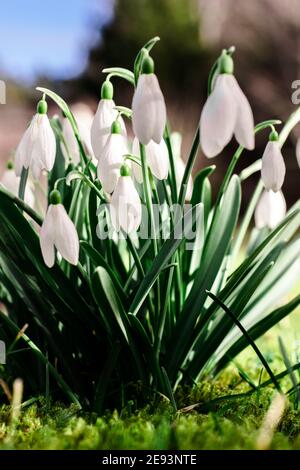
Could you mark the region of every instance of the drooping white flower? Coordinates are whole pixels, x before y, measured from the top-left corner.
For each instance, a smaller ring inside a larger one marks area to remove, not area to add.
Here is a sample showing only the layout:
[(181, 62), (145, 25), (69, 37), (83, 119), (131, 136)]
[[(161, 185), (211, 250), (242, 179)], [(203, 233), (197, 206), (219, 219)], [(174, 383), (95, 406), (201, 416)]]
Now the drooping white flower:
[(54, 164), (56, 152), (56, 140), (47, 115), (47, 105), (46, 101), (42, 100), (38, 104), (37, 111), (30, 124), (23, 136), (16, 151), (15, 160), (15, 171), (17, 176), (20, 176), (23, 168), (31, 170), (34, 179), (39, 179), (42, 170), (51, 171)]
[(128, 152), (127, 142), (121, 133), (121, 126), (118, 121), (114, 121), (111, 127), (111, 132), (108, 138), (101, 157), (98, 162), (98, 177), (104, 190), (108, 193), (113, 192), (117, 184), (120, 174), (120, 168), (123, 162), (123, 155), (127, 154)]
[(146, 152), (146, 159), (152, 173), (157, 179), (162, 180), (168, 178), (169, 163), (168, 148), (163, 138), (158, 144), (152, 140), (149, 143), (145, 148)]
[(45, 264), (49, 267), (53, 267), (55, 260), (55, 248), (67, 262), (73, 265), (77, 265), (79, 254), (79, 240), (76, 228), (74, 224), (68, 215), (64, 207), (60, 202), (60, 196), (58, 191), (53, 191), (50, 197), (51, 204), (49, 205), (40, 233), (40, 244), (43, 257)]
[[(2, 185), (10, 192), (15, 195), (18, 196), (20, 181), (20, 177), (16, 176), (15, 172), (12, 166), (10, 164), (4, 172), (1, 178), (0, 183)], [(34, 196), (33, 191), (31, 187), (30, 181), (27, 181), (24, 200), (31, 208), (32, 206), (33, 208), (35, 199)]]
[(142, 208), (140, 198), (130, 175), (130, 168), (126, 165), (122, 165), (120, 175), (115, 190), (111, 198), (110, 207), (110, 211), (112, 223), (116, 231), (120, 231), (122, 229), (129, 234), (136, 231), (140, 225), (142, 216)]
[[(103, 154), (104, 148), (111, 133), (111, 128), (112, 124), (116, 119), (118, 115), (118, 112), (115, 108), (115, 103), (113, 99), (113, 87), (111, 83), (106, 80), (102, 86), (101, 97), (99, 104), (91, 126), (91, 144), (95, 157), (99, 160)], [(118, 121), (121, 127), (121, 133), (125, 139), (127, 136), (126, 128), (122, 117), (118, 116)]]
[(274, 228), (282, 221), (286, 214), (286, 203), (285, 199), (281, 190), (274, 192), (271, 190), (264, 190), (260, 199), (256, 207), (255, 214), (255, 222), (256, 228), (260, 229), (266, 226), (272, 229)]
[[(76, 103), (70, 108), (76, 120), (80, 136), (83, 144), (88, 155), (92, 157), (94, 156), (91, 144), (91, 128), (93, 120), (93, 113), (87, 105), (83, 103)], [(66, 117), (63, 117), (62, 124), (62, 131), (69, 153), (67, 151), (64, 144), (61, 142), (61, 149), (64, 157), (67, 162), (70, 154), (72, 161), (77, 165), (80, 161), (80, 152), (78, 144), (71, 125), (69, 121)]]
[(142, 66), (142, 72), (139, 77), (136, 89), (133, 97), (132, 106), (132, 122), (134, 134), (140, 142), (146, 145), (152, 140), (158, 144), (162, 141), (166, 120), (166, 108), (164, 99), (157, 77), (154, 73), (154, 64), (152, 59), (149, 56), (144, 59)]
[[(182, 138), (179, 132), (173, 132), (171, 135), (171, 141), (173, 152), (175, 167), (176, 174), (176, 178), (178, 193), (179, 194), (181, 184), (184, 174), (186, 166), (185, 163), (181, 157), (181, 148)], [(186, 193), (186, 198), (185, 196), (186, 201), (190, 201), (192, 197), (193, 189), (193, 180), (191, 175), (188, 180), (187, 188)]]
[(200, 121), (200, 141), (203, 152), (209, 159), (219, 154), (228, 143), (234, 135), (239, 144), (251, 151), (254, 147), (254, 122), (252, 110), (246, 97), (239, 86), (233, 74), (233, 60), (226, 54), (221, 60), (221, 73), (216, 77), (215, 85), (202, 110)]
[[(145, 147), (147, 163), (152, 173), (157, 179), (162, 180), (168, 178), (169, 162), (168, 150), (165, 142), (162, 138), (162, 141), (158, 144), (151, 140)], [(132, 167), (134, 176), (139, 183), (142, 183), (143, 179), (141, 166), (134, 162), (132, 162)], [(140, 157), (139, 140), (135, 137), (133, 144), (133, 154)]]
[(280, 190), (283, 184), (285, 176), (286, 170), (284, 161), (279, 144), (278, 140), (271, 140), (267, 143), (262, 159), (262, 164), (261, 175), (264, 185), (267, 190), (271, 190), (275, 192)]

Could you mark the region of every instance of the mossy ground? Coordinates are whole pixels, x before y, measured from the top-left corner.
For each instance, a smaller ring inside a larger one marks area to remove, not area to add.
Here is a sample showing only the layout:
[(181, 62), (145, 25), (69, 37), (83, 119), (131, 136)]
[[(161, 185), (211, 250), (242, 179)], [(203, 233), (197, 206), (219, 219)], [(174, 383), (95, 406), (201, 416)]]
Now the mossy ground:
[[(255, 449), (260, 426), (274, 395), (274, 387), (259, 388), (250, 395), (239, 398), (221, 400), (211, 410), (197, 407), (189, 411), (182, 411), (182, 408), (198, 403), (204, 405), (219, 397), (240, 394), (252, 389), (241, 373), (241, 367), (256, 385), (269, 378), (265, 370), (261, 375), (262, 367), (256, 356), (249, 350), (238, 357), (236, 362), (232, 364), (214, 381), (206, 380), (191, 389), (182, 389), (177, 392), (176, 397), (179, 411), (175, 413), (169, 403), (162, 398), (155, 407), (149, 405), (142, 409), (135, 409), (135, 404), (129, 404), (120, 412), (107, 412), (101, 417), (79, 411), (73, 406), (52, 404), (48, 410), (43, 399), (37, 400), (33, 405), (23, 408), (18, 422), (12, 425), (10, 421), (11, 408), (7, 405), (0, 406), (0, 449), (184, 449)], [(285, 367), (277, 345), (277, 335), (281, 335), (288, 346), (291, 362), (297, 362), (299, 344), (297, 337), (299, 311), (289, 318), (285, 320), (262, 339), (258, 343), (274, 372), (283, 371)], [(292, 399), (270, 443), (270, 449), (300, 449), (300, 411), (295, 410)], [(286, 392), (292, 385), (288, 376), (280, 383)]]
[[(23, 410), (19, 420), (15, 425), (10, 424), (10, 408), (3, 405), (0, 411), (0, 449), (156, 449), (172, 450), (180, 449), (255, 449), (260, 426), (274, 394), (274, 389), (266, 388), (249, 396), (238, 399), (221, 401), (213, 411), (202, 412), (195, 409), (188, 412), (180, 411), (175, 413), (168, 403), (162, 401), (154, 411), (149, 407), (139, 410), (133, 410), (127, 407), (121, 412), (108, 412), (101, 417), (80, 412), (73, 406), (66, 407), (60, 404), (53, 404), (47, 412), (43, 399)], [(296, 411), (291, 403), (285, 413), (282, 421), (272, 439), (270, 449), (300, 449), (300, 412)], [(214, 383), (204, 382), (201, 387), (195, 387), (184, 401), (185, 405), (194, 403), (198, 399), (203, 403), (229, 392), (229, 387), (218, 382)], [(241, 390), (246, 387), (240, 384), (237, 388)], [(236, 387), (230, 392), (236, 394)], [(183, 400), (183, 395), (178, 401)]]

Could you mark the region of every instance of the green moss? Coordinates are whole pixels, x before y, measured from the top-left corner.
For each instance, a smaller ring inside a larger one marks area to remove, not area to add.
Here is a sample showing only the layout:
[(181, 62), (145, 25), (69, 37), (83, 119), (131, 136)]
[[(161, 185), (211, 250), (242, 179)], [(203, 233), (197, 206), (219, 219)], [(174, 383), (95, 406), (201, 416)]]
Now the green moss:
[[(176, 402), (180, 410), (192, 405), (199, 404), (189, 411), (175, 413), (167, 400), (161, 397), (159, 401), (139, 409), (140, 397), (144, 390), (139, 383), (134, 385), (136, 400), (128, 404), (122, 411), (106, 412), (100, 417), (93, 413), (81, 413), (74, 405), (68, 407), (61, 404), (52, 404), (47, 412), (46, 400), (42, 397), (33, 405), (22, 410), (19, 423), (13, 428), (9, 425), (10, 409), (7, 405), (0, 406), (0, 449), (184, 449), (254, 449), (260, 426), (274, 394), (274, 388), (262, 388), (248, 396), (231, 399), (227, 396), (242, 394), (252, 389), (240, 374), (241, 368), (256, 385), (269, 379), (268, 373), (262, 370), (261, 364), (251, 350), (247, 349), (237, 358), (236, 362), (229, 365), (216, 380), (203, 379), (197, 386), (179, 388), (176, 393)], [(268, 333), (258, 342), (275, 374), (286, 369), (277, 346), (278, 333), (284, 336), (286, 344), (290, 347), (290, 352), (293, 362), (297, 361), (294, 348), (295, 336), (293, 332), (299, 330), (299, 311)], [(300, 411), (294, 410), (292, 401), (270, 445), (272, 449), (300, 449)], [(280, 383), (285, 392), (291, 388), (291, 380), (287, 375)], [(4, 401), (4, 396), (0, 394), (0, 403)], [(226, 395), (227, 399), (219, 400)], [(212, 402), (213, 406), (207, 406)]]
[[(221, 401), (212, 412), (202, 413), (196, 408), (188, 412), (181, 411), (175, 414), (170, 406), (164, 401), (158, 404), (155, 413), (150, 406), (133, 412), (127, 408), (120, 412), (108, 412), (99, 418), (94, 414), (83, 414), (77, 410), (75, 406), (67, 407), (60, 404), (53, 404), (47, 413), (43, 400), (23, 410), (18, 424), (14, 428), (9, 424), (10, 408), (4, 404), (0, 409), (0, 449), (198, 449), (254, 449), (258, 430), (274, 393), (274, 389), (264, 389), (249, 396), (237, 399)], [(271, 449), (300, 449), (300, 412), (296, 411), (290, 405), (279, 428), (275, 434), (271, 445)], [(223, 394), (223, 386), (221, 382), (211, 383), (207, 381), (199, 387), (194, 387), (186, 396), (185, 405), (195, 404), (194, 398), (199, 399), (201, 403), (208, 398), (213, 399)], [(178, 394), (183, 401), (183, 389)], [(245, 389), (245, 385), (239, 384), (240, 389)]]

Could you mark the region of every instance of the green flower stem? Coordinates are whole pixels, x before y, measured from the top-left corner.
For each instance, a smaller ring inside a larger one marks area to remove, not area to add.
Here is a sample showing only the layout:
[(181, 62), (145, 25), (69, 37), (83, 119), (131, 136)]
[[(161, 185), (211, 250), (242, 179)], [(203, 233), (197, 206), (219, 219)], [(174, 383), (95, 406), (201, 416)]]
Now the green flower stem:
[[(135, 263), (138, 272), (142, 280), (145, 276), (145, 272), (141, 262), (141, 260), (134, 244), (129, 234), (127, 234), (122, 230), (123, 235), (126, 241)], [(150, 315), (150, 318), (155, 318), (154, 313), (155, 312), (152, 300), (150, 296), (148, 298), (148, 303)]]
[[(150, 233), (153, 247), (154, 257), (156, 257), (158, 253), (158, 247), (156, 238), (155, 221), (152, 202), (151, 191), (148, 169), (146, 158), (146, 150), (144, 145), (140, 143), (140, 151), (142, 168), (144, 192), (145, 199), (148, 215), (150, 222)], [(159, 279), (157, 279), (157, 313), (159, 316), (160, 306), (160, 290)]]
[(147, 49), (148, 52), (152, 51), (151, 50), (160, 39), (157, 35), (155, 37), (149, 40), (140, 50), (136, 57), (134, 64), (134, 72), (135, 86), (137, 83), (140, 72), (141, 65)]
[(23, 211), (29, 215), (37, 224), (41, 226), (43, 222), (43, 221), (42, 217), (38, 214), (29, 206), (21, 199), (8, 191), (1, 185), (0, 186), (0, 192), (3, 194), (14, 203)]
[[(79, 178), (94, 191), (102, 203), (107, 203), (107, 201), (105, 197), (101, 194), (101, 192), (89, 177), (84, 173), (80, 171), (76, 171), (76, 176), (79, 175), (79, 177), (75, 179), (79, 179)], [(67, 177), (63, 177), (67, 180), (67, 185), (68, 183), (68, 176)]]
[(26, 187), (28, 176), (28, 172), (29, 170), (23, 167), (22, 169), (20, 182), (19, 186), (19, 190), (18, 195), (20, 199), (24, 200)]
[(282, 147), (286, 141), (289, 135), (292, 130), (300, 121), (300, 106), (296, 111), (291, 114), (280, 133), (279, 138), (279, 143), (280, 147)]
[(182, 208), (183, 207), (186, 195), (188, 183), (188, 181), (191, 175), (193, 167), (197, 154), (200, 142), (200, 134), (199, 127), (198, 127), (196, 132), (194, 138), (192, 146), (185, 170), (182, 180), (180, 190), (178, 201)]
[[(200, 136), (199, 125), (195, 134), (190, 153), (185, 169), (183, 177), (181, 183), (178, 201), (179, 204), (182, 210), (183, 208), (185, 200), (188, 184), (189, 179), (191, 175), (195, 160), (198, 152), (200, 141)], [(178, 261), (179, 266), (176, 270), (176, 287), (177, 287), (175, 291), (176, 295), (176, 300), (178, 312), (179, 312), (183, 301), (181, 287), (181, 275), (180, 271), (181, 261), (181, 249), (179, 249), (175, 261)]]
[[(238, 233), (233, 246), (231, 253), (231, 258), (234, 262), (239, 253), (241, 247), (244, 239), (246, 235), (254, 212), (258, 201), (264, 187), (261, 178), (258, 183), (247, 208), (247, 210), (244, 216)], [(231, 267), (234, 268), (234, 266)]]
[[(167, 311), (169, 303), (169, 299), (172, 287), (172, 283), (174, 274), (174, 265), (171, 265), (168, 276), (167, 285), (165, 293), (165, 298), (164, 303), (158, 324), (157, 326), (158, 326), (157, 330), (155, 334), (154, 343), (154, 349), (157, 360), (158, 362), (161, 348), (161, 346), (166, 320)], [(178, 266), (176, 263), (176, 267)]]
[(167, 124), (165, 128), (165, 137), (164, 135), (165, 140), (168, 150), (169, 159), (170, 167), (170, 176), (171, 188), (171, 192), (173, 203), (177, 203), (177, 196), (178, 198), (177, 190), (176, 171), (174, 158), (172, 146), (171, 144), (170, 131), (168, 124)]
[(150, 182), (149, 178), (148, 169), (146, 158), (146, 152), (144, 144), (140, 144), (140, 151), (142, 168), (144, 187), (144, 193), (146, 205), (147, 206), (148, 216), (150, 220), (150, 226), (151, 236), (154, 254), (156, 256), (158, 252), (156, 236), (155, 225), (155, 221), (152, 203), (151, 192)]
[(145, 273), (139, 256), (135, 246), (129, 234), (126, 234), (122, 229), (122, 233), (124, 237), (127, 241), (127, 244), (134, 260), (137, 270), (142, 278), (145, 277)]

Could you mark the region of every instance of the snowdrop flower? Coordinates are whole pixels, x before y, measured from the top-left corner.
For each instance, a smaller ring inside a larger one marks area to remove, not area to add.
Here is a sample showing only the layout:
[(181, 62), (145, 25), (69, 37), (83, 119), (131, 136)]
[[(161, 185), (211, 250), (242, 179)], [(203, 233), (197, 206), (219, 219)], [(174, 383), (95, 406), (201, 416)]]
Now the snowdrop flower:
[(264, 191), (256, 207), (255, 214), (255, 222), (256, 228), (260, 229), (266, 226), (272, 229), (276, 227), (282, 220), (286, 214), (286, 203), (282, 191), (273, 192), (272, 190), (264, 190)]
[(63, 258), (71, 264), (77, 266), (79, 254), (79, 241), (77, 232), (74, 224), (71, 220), (61, 202), (60, 193), (55, 189), (50, 195), (50, 202), (40, 233), (40, 244), (43, 258), (45, 263), (49, 268), (53, 266), (55, 261), (55, 247)]
[(108, 138), (101, 157), (98, 162), (98, 177), (104, 190), (108, 193), (113, 193), (120, 175), (120, 168), (123, 162), (123, 155), (128, 153), (127, 143), (121, 133), (122, 130), (119, 121), (114, 121), (111, 127), (111, 132)]
[(215, 85), (203, 108), (200, 120), (200, 140), (203, 152), (209, 159), (219, 154), (228, 143), (234, 135), (239, 144), (250, 150), (254, 149), (254, 123), (252, 111), (248, 101), (238, 84), (233, 74), (233, 59), (224, 51), (220, 60), (220, 74), (216, 77)]
[[(78, 103), (71, 107), (71, 110), (76, 120), (80, 136), (83, 144), (88, 155), (92, 157), (94, 156), (91, 144), (91, 128), (93, 120), (93, 114), (88, 106), (83, 103)], [(78, 144), (71, 125), (67, 117), (63, 117), (62, 124), (62, 131), (64, 139), (68, 149), (68, 153), (64, 145), (65, 144), (61, 143), (61, 149), (64, 157), (67, 162), (69, 158), (69, 154), (72, 159), (73, 163), (77, 165), (80, 161), (80, 152)]]
[[(171, 142), (173, 150), (174, 162), (175, 164), (176, 178), (178, 193), (179, 193), (182, 180), (186, 167), (185, 163), (181, 157), (181, 148), (182, 138), (179, 132), (173, 132), (171, 135)], [(186, 193), (186, 198), (185, 196), (186, 201), (190, 201), (192, 197), (193, 189), (193, 181), (192, 176), (190, 176), (188, 182)]]
[[(20, 181), (20, 177), (16, 176), (13, 166), (12, 162), (9, 162), (6, 169), (1, 177), (0, 184), (10, 192), (16, 196), (18, 196)], [(35, 198), (29, 181), (27, 181), (25, 193), (25, 202), (31, 207), (33, 207)]]
[(110, 135), (112, 123), (117, 119), (121, 126), (121, 133), (125, 139), (127, 136), (125, 125), (122, 117), (118, 116), (118, 112), (115, 108), (115, 103), (113, 99), (113, 86), (110, 81), (106, 80), (102, 85), (101, 96), (97, 111), (94, 117), (91, 128), (91, 144), (95, 156), (98, 160), (103, 156), (104, 148)]
[(137, 86), (133, 97), (132, 106), (132, 122), (134, 134), (140, 142), (146, 145), (152, 140), (159, 145), (163, 138), (163, 134), (166, 122), (166, 108), (164, 99), (157, 77), (154, 73), (154, 63), (151, 57), (149, 56), (144, 59), (142, 66), (142, 72), (138, 79)]
[(37, 112), (33, 118), (30, 125), (23, 135), (16, 152), (15, 159), (15, 171), (17, 176), (20, 176), (23, 168), (32, 170), (33, 179), (39, 179), (42, 170), (51, 171), (54, 164), (56, 152), (56, 140), (47, 115), (47, 104), (45, 100), (41, 100), (38, 104), (37, 108)]
[(130, 175), (130, 169), (128, 165), (122, 165), (119, 178), (114, 192), (111, 198), (110, 209), (112, 224), (116, 231), (122, 229), (127, 233), (135, 232), (140, 225), (142, 216), (142, 208), (140, 198)]
[[(168, 178), (169, 162), (168, 150), (165, 142), (163, 138), (162, 141), (158, 144), (151, 140), (145, 147), (147, 163), (152, 173), (157, 179), (162, 180)], [(132, 164), (132, 168), (134, 176), (139, 183), (142, 183), (143, 179), (141, 166), (133, 162)], [(139, 140), (135, 137), (132, 150), (134, 155), (140, 157)]]
[(285, 176), (286, 170), (284, 161), (279, 144), (278, 139), (278, 133), (274, 131), (270, 135), (270, 139), (266, 146), (262, 159), (262, 164), (261, 175), (264, 185), (267, 190), (278, 191), (280, 190), (283, 184)]

